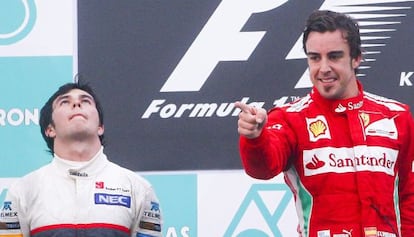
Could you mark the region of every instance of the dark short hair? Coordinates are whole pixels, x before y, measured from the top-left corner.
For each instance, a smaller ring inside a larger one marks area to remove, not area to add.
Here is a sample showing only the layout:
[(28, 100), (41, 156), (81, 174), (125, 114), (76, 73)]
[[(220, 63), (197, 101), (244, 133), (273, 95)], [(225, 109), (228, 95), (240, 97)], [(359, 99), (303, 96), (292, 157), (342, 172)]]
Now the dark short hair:
[(360, 34), (359, 27), (356, 21), (350, 17), (342, 13), (335, 12), (327, 10), (319, 10), (312, 13), (308, 18), (306, 22), (306, 26), (303, 32), (303, 48), (306, 54), (307, 53), (306, 44), (310, 32), (318, 32), (323, 33), (328, 31), (332, 32), (336, 30), (341, 30), (349, 46), (350, 50), (350, 56), (354, 59), (358, 57), (362, 54)]
[[(53, 114), (53, 103), (57, 97), (65, 94), (74, 89), (78, 89), (86, 92), (90, 94), (94, 99), (99, 118), (99, 124), (103, 126), (103, 110), (99, 100), (93, 90), (89, 85), (85, 83), (80, 83), (79, 81), (74, 83), (67, 83), (59, 87), (57, 91), (49, 98), (42, 108), (40, 112), (39, 123), (42, 136), (46, 142), (48, 148), (50, 153), (54, 154), (54, 138), (48, 137), (45, 132), (49, 125), (53, 125), (52, 112)], [(104, 145), (104, 136), (103, 134), (99, 136), (102, 145)]]

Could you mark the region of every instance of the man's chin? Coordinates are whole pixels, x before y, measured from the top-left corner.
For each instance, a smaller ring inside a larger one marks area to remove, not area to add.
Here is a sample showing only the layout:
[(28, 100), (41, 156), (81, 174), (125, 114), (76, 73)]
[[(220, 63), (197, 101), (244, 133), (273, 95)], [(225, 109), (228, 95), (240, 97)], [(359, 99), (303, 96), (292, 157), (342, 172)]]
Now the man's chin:
[(318, 88), (319, 92), (321, 95), (323, 97), (327, 99), (334, 100), (339, 99), (337, 94), (335, 90), (332, 86), (328, 87), (324, 86), (326, 87), (320, 88)]

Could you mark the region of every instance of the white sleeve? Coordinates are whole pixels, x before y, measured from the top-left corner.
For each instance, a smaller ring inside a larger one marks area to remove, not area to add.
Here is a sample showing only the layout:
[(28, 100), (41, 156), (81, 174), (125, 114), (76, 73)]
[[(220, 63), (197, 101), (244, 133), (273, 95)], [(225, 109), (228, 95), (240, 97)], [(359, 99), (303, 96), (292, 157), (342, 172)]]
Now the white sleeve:
[[(145, 192), (144, 198), (141, 199), (139, 204), (141, 208), (137, 208), (137, 217), (131, 236), (136, 237), (162, 237), (162, 217), (160, 205), (157, 197), (154, 191), (151, 187), (146, 187)], [(140, 189), (143, 191), (145, 189)]]
[(13, 187), (7, 192), (6, 197), (1, 207), (0, 214), (0, 236), (20, 237), (23, 236), (28, 237), (30, 236), (29, 232), (29, 228), (24, 218), (24, 214), (21, 209), (21, 200), (19, 199), (19, 195), (15, 194)]

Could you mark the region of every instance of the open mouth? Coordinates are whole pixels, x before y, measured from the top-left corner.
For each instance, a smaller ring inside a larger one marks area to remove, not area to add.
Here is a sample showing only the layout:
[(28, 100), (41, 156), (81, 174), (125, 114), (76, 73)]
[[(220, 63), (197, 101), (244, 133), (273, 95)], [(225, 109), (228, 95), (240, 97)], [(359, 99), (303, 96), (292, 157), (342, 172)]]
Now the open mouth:
[(324, 83), (330, 83), (336, 81), (336, 78), (334, 77), (327, 77), (323, 78), (319, 78), (320, 81)]

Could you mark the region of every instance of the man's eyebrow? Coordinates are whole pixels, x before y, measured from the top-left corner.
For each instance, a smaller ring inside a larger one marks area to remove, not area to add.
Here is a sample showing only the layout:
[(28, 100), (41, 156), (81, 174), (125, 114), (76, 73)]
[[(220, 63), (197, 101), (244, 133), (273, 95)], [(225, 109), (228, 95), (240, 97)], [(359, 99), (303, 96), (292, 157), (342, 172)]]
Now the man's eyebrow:
[(344, 53), (344, 51), (340, 50), (336, 51), (332, 51), (327, 54), (329, 55), (343, 55)]
[[(67, 99), (71, 96), (67, 94), (63, 94), (65, 95), (58, 96), (55, 101), (56, 103), (62, 100)], [(91, 95), (87, 94), (80, 94), (79, 97), (80, 98), (84, 99), (85, 98), (89, 99), (93, 101), (94, 101), (94, 99)]]
[(63, 95), (58, 96), (55, 100), (55, 102), (59, 102), (60, 101), (68, 98), (70, 96), (66, 94), (65, 94)]
[(83, 98), (87, 98), (93, 101), (94, 101), (94, 99), (91, 95), (87, 94), (82, 94), (78, 97)]
[(321, 53), (312, 52), (308, 52), (307, 51), (306, 56), (310, 57), (308, 56), (313, 57), (321, 55), (319, 54)]
[[(336, 50), (338, 51), (332, 51), (328, 52), (328, 55), (343, 55), (345, 52), (341, 50)], [(312, 52), (307, 52), (307, 55), (311, 56), (315, 56), (320, 55), (320, 53)]]

